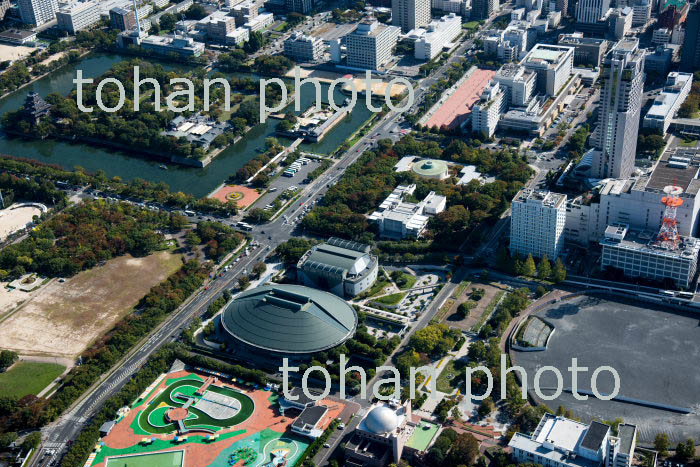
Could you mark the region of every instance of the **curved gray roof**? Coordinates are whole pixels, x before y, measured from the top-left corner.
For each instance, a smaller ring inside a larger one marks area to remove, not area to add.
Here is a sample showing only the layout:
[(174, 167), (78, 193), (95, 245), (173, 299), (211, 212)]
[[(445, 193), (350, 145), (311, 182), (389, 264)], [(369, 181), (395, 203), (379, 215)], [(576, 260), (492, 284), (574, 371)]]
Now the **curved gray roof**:
[(352, 336), (356, 330), (357, 318), (355, 310), (343, 300), (329, 293), (298, 285), (276, 284), (260, 286), (242, 293), (231, 302), (221, 316), (222, 325), (225, 331), (240, 341), (265, 350), (289, 354), (318, 352), (339, 345)]

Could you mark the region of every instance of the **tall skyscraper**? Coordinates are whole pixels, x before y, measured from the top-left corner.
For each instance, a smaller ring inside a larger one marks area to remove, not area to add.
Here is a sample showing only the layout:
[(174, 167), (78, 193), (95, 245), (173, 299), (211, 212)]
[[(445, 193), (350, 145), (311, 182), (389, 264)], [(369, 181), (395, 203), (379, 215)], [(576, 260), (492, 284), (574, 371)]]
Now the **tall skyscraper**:
[(638, 38), (625, 38), (617, 43), (606, 57), (601, 77), (603, 84), (601, 93), (598, 126), (595, 132), (592, 171), (592, 176), (598, 178), (626, 178), (631, 176), (634, 169), (635, 158), (644, 80), (644, 52), (638, 48)]
[(517, 255), (526, 256), (530, 254), (541, 259), (545, 254), (551, 259), (555, 259), (561, 252), (564, 242), (564, 232), (566, 217), (566, 195), (545, 191), (538, 191), (530, 189), (523, 189), (513, 198), (510, 232), (510, 249), (513, 256)]
[(681, 58), (681, 71), (693, 72), (700, 69), (700, 0), (693, 5), (688, 14), (686, 22), (685, 38), (684, 39)]
[(405, 32), (428, 25), (431, 20), (431, 0), (392, 0), (392, 25), (400, 27), (403, 32)]
[(17, 3), (22, 22), (39, 26), (55, 19), (55, 13), (58, 8), (58, 4), (57, 0), (18, 0)]
[(313, 8), (313, 0), (285, 0), (285, 6), (288, 12), (295, 12), (303, 14), (307, 14), (311, 12)]
[(356, 30), (346, 36), (347, 54), (347, 66), (370, 70), (377, 70), (388, 62), (392, 57), (392, 51), (397, 42), (400, 31), (398, 27), (385, 25), (371, 18), (367, 18), (360, 22)]
[(610, 7), (610, 0), (578, 0), (576, 8), (576, 20), (580, 23), (585, 23), (589, 24), (596, 23), (599, 19), (603, 17)]

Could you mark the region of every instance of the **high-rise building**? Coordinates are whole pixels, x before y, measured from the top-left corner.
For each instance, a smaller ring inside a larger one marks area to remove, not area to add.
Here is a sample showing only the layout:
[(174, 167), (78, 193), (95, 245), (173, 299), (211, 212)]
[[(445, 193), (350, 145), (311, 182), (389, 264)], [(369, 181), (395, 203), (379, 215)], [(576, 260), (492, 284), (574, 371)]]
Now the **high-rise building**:
[(320, 60), (323, 56), (325, 48), (323, 40), (316, 37), (305, 35), (299, 32), (296, 32), (284, 42), (284, 54), (289, 57), (298, 62), (315, 62)]
[(347, 66), (370, 70), (377, 70), (384, 65), (391, 59), (393, 49), (397, 42), (400, 31), (399, 27), (384, 25), (373, 19), (365, 19), (358, 25), (357, 29), (346, 37), (347, 55)]
[(600, 103), (598, 127), (595, 131), (593, 161), (590, 175), (596, 178), (626, 178), (633, 175), (644, 80), (644, 51), (639, 49), (637, 38), (627, 38), (618, 42), (606, 57), (601, 77), (603, 82)]
[(576, 11), (576, 20), (580, 23), (595, 23), (604, 16), (610, 7), (610, 0), (578, 0)]
[(431, 20), (431, 0), (392, 0), (392, 25), (400, 27), (403, 32), (408, 32), (414, 29), (428, 25)]
[(700, 1), (695, 3), (689, 12), (686, 21), (685, 38), (684, 38), (680, 65), (681, 71), (692, 72), (697, 71), (700, 67)]
[(313, 8), (313, 0), (285, 0), (285, 6), (288, 12), (294, 12), (303, 14), (307, 14), (311, 12)]
[(22, 22), (39, 26), (55, 19), (55, 13), (58, 8), (58, 4), (57, 0), (18, 0), (17, 3)]
[(574, 48), (566, 46), (545, 44), (537, 44), (524, 58), (521, 63), (527, 69), (531, 70), (537, 74), (537, 87), (539, 92), (554, 97), (569, 80), (573, 70)]
[(123, 31), (128, 31), (136, 27), (136, 19), (134, 11), (129, 9), (126, 9), (118, 7), (113, 7), (109, 12), (110, 20), (110, 24), (113, 29), (117, 29)]
[(545, 254), (551, 259), (558, 257), (562, 249), (564, 241), (564, 231), (566, 219), (566, 195), (554, 193), (547, 191), (538, 191), (530, 189), (523, 189), (513, 198), (510, 234), (510, 246), (511, 254), (526, 256), (530, 254), (541, 259)]
[(81, 2), (70, 5), (63, 6), (56, 11), (57, 24), (59, 28), (68, 32), (74, 34), (95, 24), (100, 21), (100, 10), (96, 2), (89, 1), (87, 2)]
[(479, 20), (488, 19), (493, 13), (499, 9), (500, 5), (498, 0), (473, 0), (472, 4), (471, 17), (472, 20)]
[(492, 137), (496, 130), (501, 114), (507, 109), (507, 99), (505, 90), (497, 81), (491, 81), (485, 88), (482, 93), (480, 99), (472, 108), (472, 131), (486, 137)]

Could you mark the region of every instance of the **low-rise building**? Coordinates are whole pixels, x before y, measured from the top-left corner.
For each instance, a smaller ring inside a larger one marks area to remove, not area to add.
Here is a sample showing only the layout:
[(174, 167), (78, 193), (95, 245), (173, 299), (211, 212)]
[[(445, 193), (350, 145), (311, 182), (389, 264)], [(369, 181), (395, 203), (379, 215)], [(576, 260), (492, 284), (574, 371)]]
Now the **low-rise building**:
[(234, 17), (228, 15), (227, 11), (217, 10), (197, 22), (197, 29), (204, 32), (208, 40), (212, 41), (225, 43), (229, 34), (233, 32), (236, 28), (236, 22)]
[(608, 47), (608, 42), (604, 39), (585, 37), (580, 33), (564, 34), (560, 35), (558, 41), (559, 45), (569, 46), (574, 48), (574, 66), (591, 66), (596, 67), (600, 66)]
[(34, 31), (29, 30), (9, 29), (4, 31), (0, 32), (0, 42), (4, 42), (19, 45), (23, 45), (33, 43), (36, 39), (38, 34)]
[(85, 2), (80, 2), (69, 5), (63, 6), (56, 11), (57, 24), (59, 28), (72, 34), (75, 34), (80, 31), (90, 27), (100, 21), (100, 10), (96, 2), (89, 1)]
[(369, 216), (369, 220), (376, 223), (379, 228), (380, 236), (387, 238), (400, 239), (411, 237), (417, 238), (421, 236), (426, 228), (430, 217), (444, 211), (446, 204), (446, 197), (431, 192), (419, 203), (408, 202), (404, 199), (412, 195), (416, 188), (415, 184), (398, 186), (380, 205), (377, 210)]
[(670, 69), (673, 57), (673, 49), (666, 45), (657, 46), (653, 53), (648, 53), (644, 55), (644, 70), (648, 73), (653, 72), (664, 76)]
[(160, 55), (165, 55), (174, 54), (185, 57), (198, 57), (204, 52), (205, 46), (203, 43), (194, 41), (194, 39), (187, 37), (173, 36), (175, 35), (159, 36), (151, 35), (141, 39), (141, 46), (145, 49)]
[(625, 276), (632, 278), (643, 278), (661, 282), (667, 280), (672, 280), (678, 287), (687, 289), (694, 280), (700, 248), (700, 240), (692, 237), (679, 237), (678, 245), (674, 248), (665, 247), (657, 237), (656, 231), (631, 231), (627, 225), (621, 224), (614, 224), (607, 228), (603, 239), (600, 243), (602, 247), (601, 268), (605, 269), (614, 268), (623, 272)]
[(415, 59), (430, 61), (439, 54), (444, 48), (450, 44), (461, 34), (462, 28), (462, 18), (454, 13), (451, 13), (442, 17), (438, 20), (433, 20), (425, 27), (421, 36), (415, 43)]
[(618, 436), (614, 436), (610, 426), (595, 420), (588, 425), (551, 414), (545, 414), (534, 431), (530, 436), (517, 432), (511, 439), (509, 446), (513, 451), (513, 457), (519, 463), (538, 464), (550, 467), (630, 467), (636, 444), (636, 425), (620, 424), (618, 430)]
[(654, 100), (643, 120), (643, 127), (656, 129), (665, 135), (676, 113), (689, 94), (692, 84), (693, 75), (689, 73), (672, 72), (668, 75), (666, 83), (662, 91)]
[(652, 42), (655, 45), (663, 45), (668, 44), (671, 40), (672, 35), (672, 31), (667, 28), (660, 28), (653, 31)]
[(377, 278), (378, 270), (378, 258), (370, 253), (371, 249), (369, 245), (362, 244), (337, 238), (331, 238), (325, 243), (315, 246), (301, 257), (297, 265), (299, 279), (304, 285), (328, 291), (342, 297), (353, 297), (362, 293), (372, 287)]
[(294, 32), (284, 43), (284, 52), (286, 56), (297, 62), (318, 62), (323, 58), (325, 47), (324, 43), (322, 39), (304, 34), (300, 32)]
[(254, 18), (249, 19), (243, 26), (253, 32), (259, 31), (273, 24), (274, 20), (274, 13), (264, 12), (258, 15)]

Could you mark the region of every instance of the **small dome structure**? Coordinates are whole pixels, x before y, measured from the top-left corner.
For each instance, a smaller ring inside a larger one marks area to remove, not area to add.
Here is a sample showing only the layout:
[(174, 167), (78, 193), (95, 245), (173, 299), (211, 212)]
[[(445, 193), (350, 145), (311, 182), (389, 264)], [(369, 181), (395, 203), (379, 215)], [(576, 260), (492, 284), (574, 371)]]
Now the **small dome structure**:
[(425, 178), (440, 179), (446, 179), (449, 175), (448, 166), (444, 161), (431, 159), (424, 159), (414, 163), (411, 170), (418, 175)]
[(386, 406), (379, 406), (372, 409), (365, 419), (365, 426), (371, 431), (377, 434), (382, 434), (394, 431), (399, 425), (399, 420), (394, 410)]

